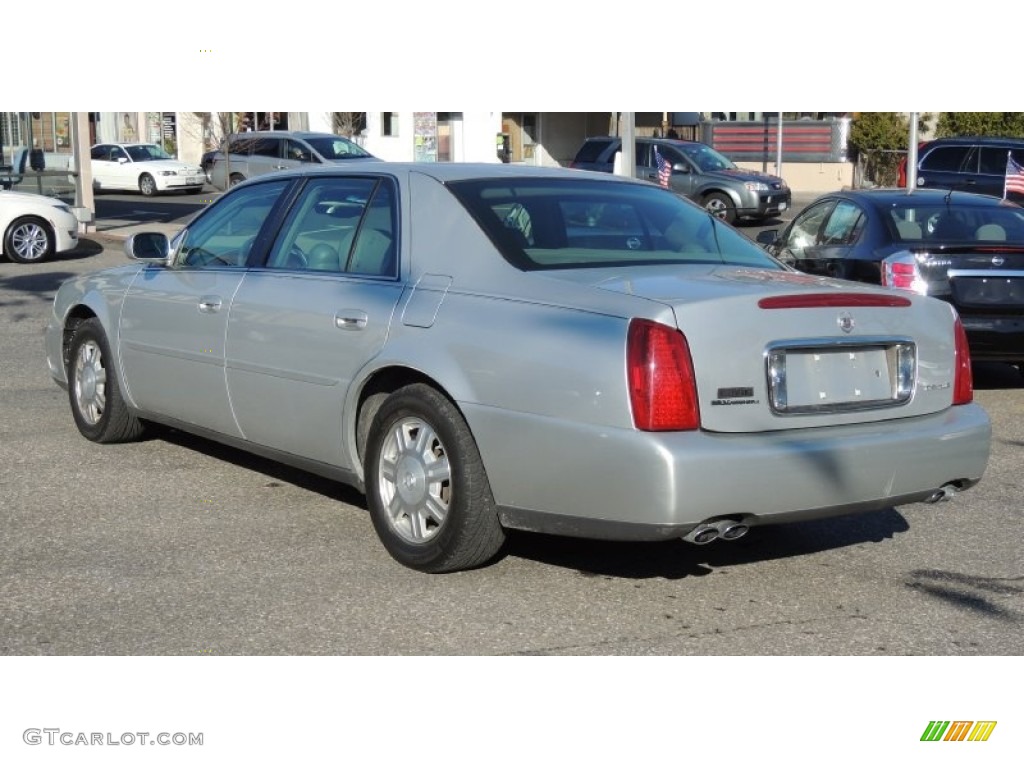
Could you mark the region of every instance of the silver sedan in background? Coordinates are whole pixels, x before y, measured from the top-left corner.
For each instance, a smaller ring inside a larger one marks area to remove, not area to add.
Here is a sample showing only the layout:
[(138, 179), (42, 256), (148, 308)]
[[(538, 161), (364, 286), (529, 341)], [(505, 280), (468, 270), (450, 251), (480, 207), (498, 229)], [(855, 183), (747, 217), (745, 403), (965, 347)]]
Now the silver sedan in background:
[(306, 167), (244, 182), (209, 206), (171, 241), (159, 234), (137, 235), (125, 244), (131, 263), (64, 283), (56, 296), (45, 339), (50, 373), (69, 392), (70, 410), (83, 437), (98, 443), (138, 439), (152, 422), (177, 427), (350, 484), (365, 492), (373, 523), (388, 553), (406, 566), (431, 573), (482, 566), (499, 555), (508, 528), (613, 540), (735, 540), (757, 525), (885, 509), (894, 505), (946, 499), (980, 481), (989, 458), (990, 424), (974, 396), (963, 326), (949, 304), (927, 297), (796, 273), (701, 208), (651, 183), (596, 173), (509, 165), (373, 163), (352, 167)]

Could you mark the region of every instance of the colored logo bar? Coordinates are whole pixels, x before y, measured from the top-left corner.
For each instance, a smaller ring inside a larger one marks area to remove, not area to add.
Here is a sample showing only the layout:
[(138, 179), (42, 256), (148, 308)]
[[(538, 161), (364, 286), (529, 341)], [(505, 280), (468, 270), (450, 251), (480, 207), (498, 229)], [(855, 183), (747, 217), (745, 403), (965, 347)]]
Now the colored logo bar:
[(988, 741), (998, 721), (930, 721), (920, 740), (925, 741)]

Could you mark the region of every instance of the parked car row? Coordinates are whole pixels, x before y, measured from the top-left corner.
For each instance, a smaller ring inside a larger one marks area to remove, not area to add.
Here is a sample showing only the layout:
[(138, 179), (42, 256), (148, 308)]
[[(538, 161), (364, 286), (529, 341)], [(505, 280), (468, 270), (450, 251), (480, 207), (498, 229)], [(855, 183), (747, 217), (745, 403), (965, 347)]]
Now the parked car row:
[(873, 511), (914, 502), (943, 500), (976, 484), (986, 471), (991, 436), (988, 416), (974, 401), (969, 351), (962, 324), (950, 304), (930, 296), (800, 273), (673, 190), (608, 174), (510, 164), (311, 163), (237, 184), (208, 206), (179, 235), (137, 234), (125, 243), (132, 263), (65, 282), (57, 292), (45, 337), (49, 373), (67, 392), (71, 415), (82, 437), (99, 444), (138, 439), (152, 423), (168, 424), (339, 480), (365, 492), (371, 518), (385, 550), (401, 564), (427, 573), (484, 566), (500, 555), (508, 529), (617, 540), (733, 541), (759, 525)]

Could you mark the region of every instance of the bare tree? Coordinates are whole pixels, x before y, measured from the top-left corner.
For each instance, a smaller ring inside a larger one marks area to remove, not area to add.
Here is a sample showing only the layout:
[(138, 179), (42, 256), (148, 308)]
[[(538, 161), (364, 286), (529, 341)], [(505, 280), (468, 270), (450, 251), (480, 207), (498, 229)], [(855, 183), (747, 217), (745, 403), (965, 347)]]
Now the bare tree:
[(204, 149), (208, 150), (217, 149), (224, 139), (230, 134), (236, 131), (241, 126), (245, 113), (237, 112), (193, 112), (192, 115), (201, 123)]
[(331, 112), (331, 118), (332, 130), (336, 133), (350, 138), (360, 133), (366, 126), (366, 113), (362, 112)]

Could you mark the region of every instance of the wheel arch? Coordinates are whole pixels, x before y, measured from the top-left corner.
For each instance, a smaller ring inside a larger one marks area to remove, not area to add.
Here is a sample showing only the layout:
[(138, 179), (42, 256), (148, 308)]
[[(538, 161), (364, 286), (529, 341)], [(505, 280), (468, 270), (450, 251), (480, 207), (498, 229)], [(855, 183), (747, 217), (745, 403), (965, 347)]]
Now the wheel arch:
[[(68, 366), (70, 362), (70, 350), (71, 342), (75, 332), (81, 323), (89, 319), (98, 318), (96, 312), (86, 304), (76, 304), (64, 317), (62, 334), (61, 357), (66, 377)], [(106, 324), (100, 319), (101, 324), (106, 328)]]
[(739, 193), (727, 187), (712, 184), (700, 188), (698, 194), (702, 204), (711, 195), (717, 193), (727, 196), (732, 202), (737, 209), (741, 207), (741, 201)]
[(386, 365), (371, 372), (360, 384), (355, 402), (354, 416), (346, 431), (350, 452), (354, 459), (359, 476), (364, 479), (364, 457), (368, 433), (374, 417), (388, 396), (399, 389), (410, 384), (419, 383), (429, 386), (450, 401), (457, 410), (462, 411), (452, 393), (437, 380), (423, 371), (403, 365)]

